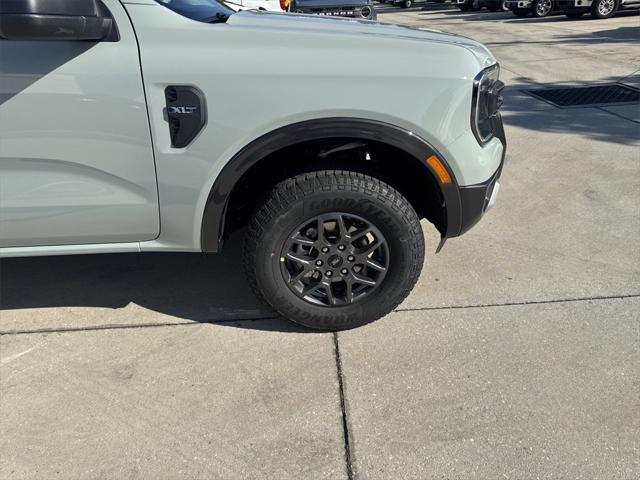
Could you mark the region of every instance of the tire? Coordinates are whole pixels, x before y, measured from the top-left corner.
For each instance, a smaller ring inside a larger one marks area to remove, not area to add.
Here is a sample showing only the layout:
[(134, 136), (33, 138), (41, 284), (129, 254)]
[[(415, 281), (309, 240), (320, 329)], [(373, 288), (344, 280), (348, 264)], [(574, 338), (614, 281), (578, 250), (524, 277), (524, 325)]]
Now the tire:
[(500, 2), (500, 6), (499, 10), (504, 12), (508, 12), (509, 10), (510, 9), (506, 6), (507, 0), (503, 0)]
[[(400, 193), (385, 183), (370, 176), (349, 171), (327, 170), (297, 175), (276, 185), (266, 200), (250, 220), (244, 243), (243, 265), (249, 283), (258, 297), (284, 318), (313, 329), (333, 331), (354, 328), (374, 321), (390, 312), (407, 297), (419, 277), (424, 257), (424, 240), (419, 220), (413, 208)], [(376, 282), (375, 287), (357, 282), (363, 279)], [(361, 260), (373, 267), (357, 264)], [(346, 279), (353, 283), (349, 291)], [(361, 244), (371, 241), (374, 246)]]
[(568, 18), (577, 19), (581, 18), (583, 16), (584, 12), (565, 12), (565, 14)]
[(547, 17), (553, 10), (553, 0), (534, 0), (531, 9), (532, 14), (534, 17), (541, 18)]
[(618, 9), (618, 0), (594, 0), (594, 1), (591, 7), (591, 16), (596, 19), (606, 19), (611, 17), (615, 14)]
[(522, 18), (527, 17), (529, 14), (531, 10), (529, 9), (521, 9), (515, 8), (511, 11), (513, 12), (515, 16)]
[(404, 0), (401, 5), (402, 8), (410, 8), (412, 5), (413, 1), (411, 0)]

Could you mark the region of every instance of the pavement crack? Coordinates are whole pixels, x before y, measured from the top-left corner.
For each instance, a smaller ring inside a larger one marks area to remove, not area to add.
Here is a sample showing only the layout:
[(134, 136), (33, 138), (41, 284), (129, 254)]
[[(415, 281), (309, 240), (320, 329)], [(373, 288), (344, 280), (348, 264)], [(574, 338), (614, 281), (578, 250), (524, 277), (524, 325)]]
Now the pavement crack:
[(633, 298), (640, 298), (640, 294), (625, 294), (627, 295), (604, 296), (583, 297), (559, 299), (512, 302), (464, 305), (456, 305), (433, 307), (397, 308), (393, 313), (397, 313), (417, 311), (442, 310), (465, 309), (500, 307), (538, 305), (592, 301), (619, 300)]
[(258, 318), (230, 319), (220, 320), (198, 320), (179, 322), (159, 322), (139, 324), (134, 323), (97, 325), (81, 327), (58, 327), (33, 329), (13, 330), (8, 330), (0, 331), (0, 336), (7, 335), (38, 334), (49, 333), (67, 333), (91, 331), (113, 330), (124, 329), (158, 328), (167, 327), (190, 326), (208, 324), (221, 324), (237, 322), (242, 322), (266, 320), (272, 320), (276, 317), (260, 317)]
[[(40, 334), (49, 333), (66, 333), (123, 329), (159, 328), (167, 327), (190, 326), (208, 324), (214, 325), (219, 324), (223, 325), (231, 323), (276, 320), (275, 316), (264, 316), (266, 317), (228, 319), (196, 320), (177, 322), (159, 322), (139, 324), (134, 323), (97, 325), (81, 327), (60, 327), (13, 330), (0, 330), (0, 336), (11, 335)], [(640, 294), (582, 297), (545, 300), (478, 304), (400, 308), (396, 309), (391, 313), (465, 309), (537, 305), (594, 301), (619, 300), (635, 298), (640, 298)], [(339, 356), (337, 337), (335, 337), (336, 355)]]
[(354, 473), (352, 463), (352, 448), (350, 442), (350, 437), (345, 397), (343, 373), (341, 357), (340, 353), (338, 333), (334, 331), (333, 336), (334, 348), (336, 364), (336, 370), (338, 382), (340, 405), (342, 420), (342, 425), (344, 445), (346, 469), (348, 480), (354, 480)]

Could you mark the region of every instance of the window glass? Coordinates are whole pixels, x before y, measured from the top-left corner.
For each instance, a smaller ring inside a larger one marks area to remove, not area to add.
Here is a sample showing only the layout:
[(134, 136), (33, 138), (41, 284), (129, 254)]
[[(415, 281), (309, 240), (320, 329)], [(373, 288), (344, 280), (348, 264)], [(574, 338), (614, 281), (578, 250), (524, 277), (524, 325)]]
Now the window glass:
[(160, 4), (186, 17), (199, 21), (209, 22), (213, 23), (217, 21), (225, 21), (234, 11), (227, 7), (222, 1), (214, 0), (155, 0)]

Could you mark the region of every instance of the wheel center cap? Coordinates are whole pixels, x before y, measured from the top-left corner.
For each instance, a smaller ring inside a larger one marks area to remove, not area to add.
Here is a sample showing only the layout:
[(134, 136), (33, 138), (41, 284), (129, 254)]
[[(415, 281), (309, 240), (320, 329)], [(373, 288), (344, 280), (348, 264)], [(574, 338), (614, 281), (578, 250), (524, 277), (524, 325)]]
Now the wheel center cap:
[(338, 255), (332, 255), (327, 261), (328, 264), (333, 268), (337, 268), (341, 266), (343, 262), (343, 259)]

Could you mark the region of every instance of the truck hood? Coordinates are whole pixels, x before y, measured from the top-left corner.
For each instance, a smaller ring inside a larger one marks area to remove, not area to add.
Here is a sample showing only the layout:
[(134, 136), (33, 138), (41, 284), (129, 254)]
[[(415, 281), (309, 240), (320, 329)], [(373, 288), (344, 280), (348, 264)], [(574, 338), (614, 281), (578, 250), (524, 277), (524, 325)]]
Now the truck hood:
[(392, 37), (412, 40), (451, 44), (457, 45), (470, 51), (476, 56), (482, 68), (490, 66), (497, 62), (487, 47), (477, 41), (458, 35), (429, 29), (396, 25), (358, 19), (329, 17), (322, 17), (314, 15), (295, 14), (282, 12), (271, 12), (252, 10), (239, 12), (230, 16), (226, 23), (236, 26), (259, 28), (290, 29), (298, 29), (305, 31), (325, 32), (329, 34), (354, 35), (369, 35), (379, 37)]

